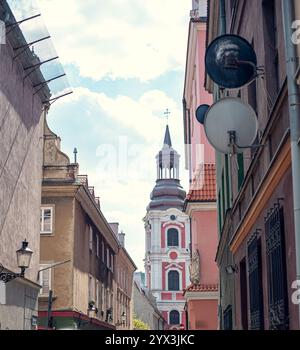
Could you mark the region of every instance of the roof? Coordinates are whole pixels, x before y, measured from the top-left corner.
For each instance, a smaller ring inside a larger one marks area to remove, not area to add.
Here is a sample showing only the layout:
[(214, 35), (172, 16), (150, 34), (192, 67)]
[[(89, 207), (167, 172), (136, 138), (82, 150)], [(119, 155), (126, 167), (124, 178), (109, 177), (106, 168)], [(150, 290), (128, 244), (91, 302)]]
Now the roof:
[(166, 128), (164, 140), (164, 145), (169, 145), (167, 146), (172, 147), (172, 144), (170, 134), (169, 127), (167, 124)]
[(218, 290), (218, 284), (191, 284), (184, 290), (183, 295), (187, 292), (217, 292)]
[(205, 164), (200, 170), (193, 180), (192, 185), (191, 183), (191, 188), (186, 198), (186, 202), (216, 202), (216, 169), (215, 164)]

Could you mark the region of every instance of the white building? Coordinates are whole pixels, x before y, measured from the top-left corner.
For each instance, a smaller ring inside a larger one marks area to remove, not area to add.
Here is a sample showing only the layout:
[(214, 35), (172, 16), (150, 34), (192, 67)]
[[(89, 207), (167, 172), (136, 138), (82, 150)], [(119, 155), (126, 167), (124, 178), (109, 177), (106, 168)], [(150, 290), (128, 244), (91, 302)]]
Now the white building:
[(151, 194), (151, 201), (147, 208), (147, 213), (144, 219), (146, 240), (145, 269), (145, 282), (147, 289), (148, 287), (156, 298), (158, 308), (171, 328), (177, 330), (182, 324), (186, 329), (186, 320), (184, 308), (185, 304), (185, 300), (183, 296), (183, 291), (189, 282), (189, 273), (188, 269), (190, 260), (190, 224), (189, 217), (182, 211), (186, 194), (181, 185), (179, 179), (179, 154), (173, 149), (170, 136), (169, 128), (167, 125), (166, 129), (163, 147), (156, 157), (157, 163), (157, 179), (156, 184)]

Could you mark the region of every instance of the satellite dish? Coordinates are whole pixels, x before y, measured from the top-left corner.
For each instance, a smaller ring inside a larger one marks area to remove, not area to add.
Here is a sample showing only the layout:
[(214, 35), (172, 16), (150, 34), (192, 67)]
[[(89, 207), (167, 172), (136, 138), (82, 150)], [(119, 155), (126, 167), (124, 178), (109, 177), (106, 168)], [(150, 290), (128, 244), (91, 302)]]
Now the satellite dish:
[(196, 117), (197, 121), (201, 124), (204, 124), (204, 121), (206, 113), (208, 110), (210, 106), (206, 104), (203, 104), (199, 106), (196, 111)]
[(204, 122), (204, 127), (207, 138), (213, 147), (221, 153), (233, 154), (238, 152), (242, 152), (245, 148), (251, 148), (257, 134), (258, 128), (258, 124), (256, 114), (250, 105), (246, 104), (237, 98), (225, 97), (212, 105), (206, 114)]
[(213, 40), (206, 50), (205, 61), (206, 70), (211, 79), (220, 86), (228, 89), (239, 88), (251, 82), (256, 77), (257, 71), (257, 59), (255, 51), (249, 42), (243, 38), (237, 35), (225, 34)]

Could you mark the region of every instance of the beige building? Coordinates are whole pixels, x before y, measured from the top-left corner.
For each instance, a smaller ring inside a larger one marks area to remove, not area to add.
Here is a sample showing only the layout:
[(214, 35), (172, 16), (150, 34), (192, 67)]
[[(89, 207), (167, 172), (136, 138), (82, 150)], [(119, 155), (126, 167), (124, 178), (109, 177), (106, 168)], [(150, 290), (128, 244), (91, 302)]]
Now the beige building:
[[(135, 266), (119, 241), (118, 237), (101, 212), (99, 198), (95, 197), (94, 188), (88, 185), (88, 177), (78, 175), (78, 164), (71, 164), (69, 159), (60, 149), (60, 138), (52, 132), (45, 122), (44, 147), (44, 163), (41, 216), (41, 237), (40, 282), (43, 286), (39, 301), (39, 324), (40, 328), (50, 326), (56, 329), (113, 329), (120, 326), (122, 313), (130, 314), (128, 309), (130, 294), (130, 289), (123, 289), (116, 281), (118, 261), (126, 267), (130, 259), (130, 266), (126, 277), (129, 282), (132, 276)], [(52, 290), (52, 306), (50, 324), (48, 320), (49, 290)], [(117, 299), (122, 289), (122, 300), (125, 304), (118, 305)], [(130, 321), (126, 319), (123, 327), (127, 327)]]
[(110, 225), (117, 236), (118, 236), (120, 244), (121, 245), (117, 254), (116, 259), (115, 280), (116, 278), (116, 298), (115, 302), (116, 310), (116, 323), (117, 329), (124, 330), (133, 329), (131, 303), (132, 294), (133, 274), (137, 267), (126, 250), (125, 247), (125, 235), (123, 232), (119, 232), (119, 223), (112, 223)]
[(140, 272), (136, 272), (134, 276), (133, 288), (132, 293), (132, 305), (133, 303), (132, 312), (132, 317), (136, 319), (140, 320), (146, 324), (150, 330), (164, 330), (167, 323), (162, 314), (158, 309), (156, 299), (151, 292), (144, 287), (145, 274)]

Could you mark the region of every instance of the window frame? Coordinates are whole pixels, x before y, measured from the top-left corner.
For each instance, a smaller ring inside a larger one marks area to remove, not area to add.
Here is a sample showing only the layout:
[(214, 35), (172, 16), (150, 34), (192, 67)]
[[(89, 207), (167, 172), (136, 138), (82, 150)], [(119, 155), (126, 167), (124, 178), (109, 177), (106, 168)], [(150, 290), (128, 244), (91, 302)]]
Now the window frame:
[(100, 255), (100, 248), (99, 250), (100, 241), (99, 234), (96, 233), (96, 255), (99, 259)]
[(89, 249), (92, 253), (93, 249), (93, 229), (92, 225), (89, 225)]
[[(181, 323), (181, 313), (177, 310), (174, 309), (170, 311), (169, 314), (169, 324), (172, 326), (180, 325)], [(178, 315), (178, 319), (179, 323), (171, 323), (171, 314), (172, 312), (176, 312)]]
[[(171, 270), (167, 271), (167, 291), (174, 292), (180, 292), (182, 290), (181, 281), (181, 276), (182, 276), (181, 272), (176, 269), (169, 269)], [(172, 272), (177, 272), (178, 274), (178, 289), (172, 289), (171, 291), (169, 284), (169, 274)]]
[[(42, 205), (40, 208), (40, 234), (43, 235), (53, 235), (54, 233), (53, 225), (54, 219), (54, 206), (46, 205)], [(45, 231), (44, 228), (44, 213), (46, 210), (50, 210), (51, 215), (50, 216), (50, 229), (49, 231)]]
[[(181, 247), (180, 236), (179, 228), (171, 226), (173, 227), (168, 227), (166, 231), (166, 239), (167, 247), (170, 248), (179, 248)], [(177, 240), (178, 244), (176, 245), (169, 245), (169, 236), (168, 234), (170, 230), (176, 230), (177, 234)]]
[[(51, 289), (53, 292), (52, 285), (52, 268), (51, 270), (52, 263), (48, 262), (50, 263), (43, 263), (39, 264), (39, 270), (42, 270), (44, 271), (39, 271), (39, 283), (42, 287), (39, 292), (39, 296), (42, 297), (47, 297), (49, 296), (49, 292)], [(44, 282), (43, 284), (44, 278), (43, 279), (44, 275), (45, 272), (49, 273), (49, 279), (48, 277), (49, 285), (49, 289), (50, 290), (46, 293), (43, 292), (44, 286)], [(49, 269), (45, 270), (42, 269), (45, 269), (47, 268)]]

